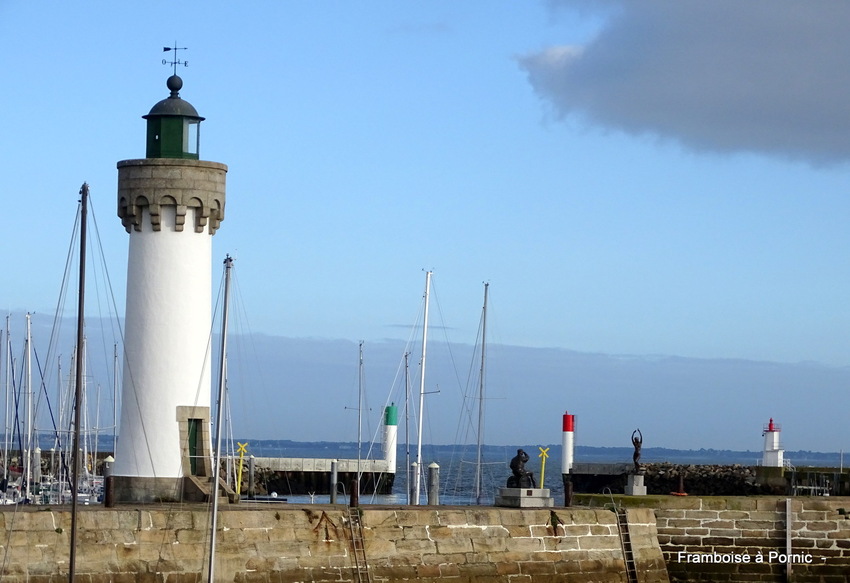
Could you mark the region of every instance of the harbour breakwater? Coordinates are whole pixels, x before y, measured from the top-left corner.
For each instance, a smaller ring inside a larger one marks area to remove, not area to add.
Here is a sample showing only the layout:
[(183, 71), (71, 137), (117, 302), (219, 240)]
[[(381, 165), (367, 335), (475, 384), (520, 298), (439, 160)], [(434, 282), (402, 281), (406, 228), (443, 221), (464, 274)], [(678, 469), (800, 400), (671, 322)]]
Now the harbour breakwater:
[(643, 468), (648, 492), (660, 494), (682, 491), (692, 495), (705, 496), (746, 496), (771, 494), (778, 495), (786, 493), (787, 485), (780, 468), (753, 467), (736, 464), (730, 465), (689, 465), (666, 463), (651, 463)]
[[(290, 583), (312, 581), (342, 582), (366, 580), (363, 571), (368, 568), (374, 581), (452, 581), (460, 583), (541, 583), (571, 581), (586, 583), (619, 583), (627, 580), (626, 563), (616, 514), (601, 508), (514, 509), (486, 507), (389, 507), (325, 505), (243, 504), (226, 506), (218, 516), (215, 581)], [(83, 508), (80, 513), (76, 571), (78, 579), (92, 583), (109, 582), (193, 583), (207, 580), (205, 563), (209, 550), (209, 510), (200, 504), (156, 507)], [(67, 579), (70, 517), (68, 509), (30, 508), (0, 510), (3, 537), (1, 549), (4, 583), (50, 583)], [(664, 583), (668, 581), (652, 510), (639, 508), (626, 511), (631, 547), (641, 583)]]
[[(640, 465), (648, 494), (684, 493), (700, 496), (810, 495), (850, 495), (850, 474), (845, 469), (806, 467), (788, 469), (784, 468), (735, 464), (727, 465), (711, 465), (677, 464), (666, 462), (653, 462)], [(574, 492), (593, 494), (611, 491), (616, 494), (624, 494), (629, 474), (633, 473), (633, 464), (621, 463), (609, 464), (587, 463), (576, 463), (568, 477), (572, 483)]]

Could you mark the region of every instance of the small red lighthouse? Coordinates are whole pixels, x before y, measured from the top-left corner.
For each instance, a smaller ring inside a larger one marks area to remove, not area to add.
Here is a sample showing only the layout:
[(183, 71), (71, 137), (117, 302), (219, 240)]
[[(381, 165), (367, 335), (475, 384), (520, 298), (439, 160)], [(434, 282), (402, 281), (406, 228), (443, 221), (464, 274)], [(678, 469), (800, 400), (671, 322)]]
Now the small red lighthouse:
[(779, 425), (774, 423), (773, 418), (770, 418), (769, 422), (763, 429), (763, 435), (765, 439), (763, 452), (762, 465), (766, 467), (782, 467), (784, 464), (784, 451), (781, 447), (780, 442), (780, 435), (781, 429)]

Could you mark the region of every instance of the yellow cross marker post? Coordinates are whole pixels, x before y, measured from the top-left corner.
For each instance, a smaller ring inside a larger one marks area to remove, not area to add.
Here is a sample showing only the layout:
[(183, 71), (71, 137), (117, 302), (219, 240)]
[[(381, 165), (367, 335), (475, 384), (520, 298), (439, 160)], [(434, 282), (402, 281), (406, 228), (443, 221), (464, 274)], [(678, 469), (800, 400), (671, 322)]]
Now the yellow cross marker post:
[(540, 453), (538, 457), (542, 459), (541, 463), (540, 488), (544, 488), (545, 472), (545, 464), (548, 457), (548, 452), (550, 448), (539, 447)]
[(243, 458), (247, 451), (248, 442), (243, 443), (237, 442), (238, 446), (239, 461), (239, 465), (237, 473), (236, 490), (237, 497), (240, 494), (242, 477), (243, 463)]

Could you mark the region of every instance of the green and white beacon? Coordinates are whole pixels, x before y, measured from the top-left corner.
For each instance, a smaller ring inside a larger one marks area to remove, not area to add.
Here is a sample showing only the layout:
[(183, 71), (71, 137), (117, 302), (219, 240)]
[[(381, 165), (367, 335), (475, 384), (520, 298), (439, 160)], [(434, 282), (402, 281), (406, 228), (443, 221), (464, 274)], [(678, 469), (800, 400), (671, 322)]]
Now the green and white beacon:
[(396, 474), (397, 451), (398, 408), (393, 404), (385, 407), (384, 418), (384, 428), (382, 444), (383, 455), (388, 467), (388, 473)]

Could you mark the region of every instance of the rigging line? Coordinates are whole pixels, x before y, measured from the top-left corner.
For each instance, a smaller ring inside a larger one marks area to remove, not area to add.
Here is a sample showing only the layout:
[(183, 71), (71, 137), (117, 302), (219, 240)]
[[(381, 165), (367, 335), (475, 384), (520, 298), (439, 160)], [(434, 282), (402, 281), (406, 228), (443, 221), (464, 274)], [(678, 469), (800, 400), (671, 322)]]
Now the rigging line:
[[(63, 275), (57, 306), (54, 316), (54, 322), (48, 344), (47, 360), (50, 361), (58, 343), (61, 329), (62, 318), (61, 318), (67, 298), (67, 290), (79, 229), (81, 225), (82, 202), (78, 202), (78, 206), (72, 230), (71, 239), (66, 257), (65, 268)], [(50, 410), (49, 398), (46, 387), (51, 375), (45, 375), (39, 362), (38, 364), (40, 383), (48, 402), (48, 406)], [(34, 419), (38, 417), (42, 394), (39, 390), (36, 403)], [(51, 410), (50, 415), (54, 430), (56, 432), (56, 422)]]
[[(60, 403), (60, 415), (59, 430), (54, 437), (54, 443), (58, 446), (59, 452), (59, 467), (60, 473), (68, 483), (69, 489), (73, 488), (71, 465), (69, 458), (73, 459), (73, 455), (70, 451), (71, 447), (68, 446), (67, 440), (71, 438), (74, 427), (74, 402), (73, 397), (67, 389), (73, 387), (76, 382), (75, 364), (79, 354), (75, 346), (70, 359), (70, 366), (68, 374), (68, 382), (66, 388), (65, 395), (69, 399), (64, 404)], [(60, 377), (59, 382), (61, 390), (62, 379)], [(62, 415), (66, 416), (62, 425)], [(63, 435), (65, 440), (63, 445)]]
[[(386, 408), (391, 404), (395, 404), (396, 400), (391, 400), (392, 392), (391, 391), (384, 403), (383, 407), (380, 410), (380, 416), (381, 422), (377, 424), (374, 431), (371, 434), (370, 446), (367, 452), (367, 458), (370, 458), (378, 443), (383, 444), (382, 432), (384, 428), (383, 422), (383, 418)], [(401, 410), (403, 414), (406, 410), (406, 408), (402, 407)]]
[[(410, 355), (412, 352), (411, 348), (414, 342), (414, 338), (418, 330), (418, 323), (422, 316), (424, 309), (424, 297), (422, 302), (421, 302), (415, 323), (410, 330), (401, 359), (399, 359), (398, 365), (391, 384), (391, 389), (384, 403), (384, 407), (388, 406), (391, 402), (404, 402), (405, 406), (402, 411), (408, 413), (408, 397), (407, 392), (408, 388), (402, 382), (399, 386), (399, 378), (403, 377), (405, 368), (405, 355)], [(376, 432), (380, 429), (380, 425), (376, 430)], [(392, 399), (395, 394), (396, 398)]]
[[(92, 226), (95, 232), (95, 238), (97, 242), (97, 250), (100, 252), (96, 254), (94, 249), (91, 250), (92, 259), (99, 259), (101, 270), (93, 269), (92, 271), (96, 278), (100, 273), (105, 278), (103, 282), (107, 290), (112, 292), (111, 282), (109, 278), (109, 271), (106, 264), (106, 259), (100, 234), (97, 220), (95, 215), (91, 197), (90, 195), (88, 205), (88, 210), (91, 217)], [(101, 320), (104, 320), (101, 309), (102, 305), (100, 299), (101, 286), (96, 284), (95, 289), (97, 295), (97, 300), (98, 314)], [(106, 345), (104, 346), (104, 359), (106, 363), (110, 361)], [(115, 313), (110, 309), (108, 321), (113, 322), (112, 317), (117, 315), (117, 308)], [(114, 328), (112, 331), (112, 343), (116, 341)], [(116, 308), (114, 304), (106, 304), (110, 308)], [(114, 297), (110, 292), (110, 296)]]
[[(103, 363), (110, 363), (111, 360), (108, 354), (108, 348), (104, 332), (103, 321), (109, 318), (104, 318), (102, 307), (100, 283), (98, 270), (92, 268), (91, 273), (95, 281), (93, 286), (87, 286), (89, 289), (93, 288), (95, 293), (97, 312), (97, 317), (100, 324), (99, 328), (100, 332), (99, 336), (100, 344), (100, 348), (102, 352)], [(88, 322), (84, 322), (84, 329), (89, 330)], [(95, 252), (92, 248), (89, 252), (93, 257)], [(107, 364), (107, 373), (109, 368), (109, 364)], [(90, 264), (94, 264), (94, 261), (90, 261)]]
[[(104, 320), (109, 320), (113, 347), (118, 344), (119, 338), (122, 348), (124, 344), (123, 332), (118, 315), (118, 309), (108, 267), (106, 261), (106, 256), (94, 206), (91, 195), (89, 195), (88, 206), (88, 211), (94, 232), (98, 254), (92, 249), (91, 254), (93, 259), (99, 259), (100, 271), (93, 269), (95, 276), (102, 272), (108, 300), (107, 304), (109, 308), (108, 318), (104, 318), (102, 308), (101, 295), (101, 286), (96, 284), (98, 314), (100, 319), (101, 340), (107, 372), (112, 372), (113, 386), (115, 390), (110, 391), (113, 413), (118, 410), (119, 393), (117, 389), (118, 382), (122, 375), (119, 369), (117, 358), (110, 357), (104, 334), (105, 330), (103, 324)], [(117, 426), (113, 425), (113, 442), (117, 442)], [(101, 408), (101, 402), (96, 403), (99, 413)]]
[[(124, 386), (125, 375), (129, 376), (129, 382), (134, 399), (138, 408), (139, 402), (134, 379), (132, 366), (125, 352), (122, 359), (123, 365), (121, 372), (121, 385)], [(124, 330), (120, 319), (116, 317), (115, 324), (117, 328), (121, 346), (124, 346)], [(117, 306), (115, 299), (114, 291), (110, 279), (109, 286), (113, 306)], [(117, 440), (121, 438), (116, 429), (114, 435), (114, 444), (113, 448), (117, 450)], [(141, 425), (146, 444), (148, 443), (147, 434), (147, 430), (143, 423)], [(123, 399), (123, 390), (118, 392), (117, 400)], [(97, 239), (100, 246), (100, 241), (99, 232), (97, 232)], [(118, 404), (123, 405), (123, 401)], [(117, 362), (114, 366), (118, 367)], [(107, 279), (109, 280), (108, 274)]]
[[(363, 392), (362, 397), (363, 401), (362, 405), (365, 412), (366, 434), (371, 433), (371, 408), (369, 407), (368, 396), (366, 377), (365, 365), (363, 371)], [(370, 454), (375, 441), (374, 439), (370, 441), (370, 446), (368, 452)], [(376, 432), (377, 434), (378, 428), (377, 427)]]
[[(233, 424), (230, 381), (230, 357), (223, 368), (224, 374), (224, 381), (223, 426), (225, 435), (223, 439), (224, 443), (224, 459), (226, 470), (226, 484), (235, 486), (235, 452), (233, 432)], [(230, 352), (230, 341), (228, 341), (228, 355)], [(228, 316), (228, 327), (232, 319)], [(234, 480), (231, 485), (230, 477)]]
[[(414, 324), (410, 329), (403, 352), (391, 384), (391, 390), (384, 405), (386, 406), (392, 399), (395, 390), (398, 385), (400, 378), (404, 375), (405, 361), (404, 354), (412, 354), (411, 348), (414, 342), (414, 337), (417, 332), (418, 326), (418, 322), (421, 316), (423, 305), (420, 305), (420, 309)], [(403, 392), (402, 397), (406, 398), (405, 389), (403, 382), (398, 391)], [(395, 400), (401, 402), (403, 399), (397, 399)]]
[[(126, 387), (127, 376), (129, 378), (130, 392), (135, 403), (137, 412), (142, 410), (133, 371), (132, 364), (125, 352), (124, 359), (124, 378), (125, 382), (124, 386)], [(143, 437), (144, 444), (142, 446), (147, 452), (148, 460), (153, 460), (153, 455), (150, 446), (150, 441), (148, 438), (148, 428), (144, 418), (140, 413), (138, 420)], [(154, 473), (154, 478), (157, 477), (155, 470)], [(117, 438), (120, 439), (120, 433)]]
[(472, 385), (474, 381), (481, 381), (481, 370), (480, 365), (483, 349), (483, 345), (486, 340), (484, 337), (484, 320), (485, 316), (483, 308), (482, 310), (477, 330), (475, 344), (467, 377), (467, 382), (465, 390), (465, 397), (472, 393), (473, 399), (479, 387)]
[[(15, 508), (9, 526), (4, 552), (2, 566), (0, 569), (0, 580), (4, 574), (5, 576), (10, 558), (11, 544), (11, 538), (16, 529), (14, 528), (17, 516), (20, 509), (21, 504), (15, 504)], [(14, 389), (14, 366), (11, 362), (12, 368), (11, 367), (12, 376), (12, 386), (15, 403), (15, 425), (18, 431), (19, 447), (19, 451), (23, 452), (21, 441), (20, 429), (18, 425), (17, 405), (19, 396)], [(8, 464), (8, 460), (5, 462)], [(10, 359), (11, 361), (11, 352)]]
[[(411, 331), (406, 348), (415, 347), (419, 346), (414, 339), (414, 336), (418, 334), (421, 335), (421, 329), (425, 326), (424, 317), (426, 298), (422, 296), (414, 326), (411, 329)], [(418, 404), (417, 399), (411, 397), (409, 404), (410, 409), (414, 416), (418, 416)], [(414, 438), (418, 439), (419, 437), (418, 425), (414, 424), (414, 428), (416, 431)], [(421, 358), (420, 357), (419, 366), (419, 375), (423, 374)], [(411, 349), (406, 351), (412, 353)], [(420, 326), (420, 321), (423, 325)]]
[[(403, 382), (404, 368), (404, 354), (409, 354), (406, 349), (403, 353), (402, 357), (399, 361), (390, 386), (391, 387), (383, 406), (387, 406), (391, 402), (403, 402), (406, 389)], [(397, 398), (400, 393), (401, 398)], [(400, 379), (402, 381), (400, 385), (399, 384)]]
[[(207, 342), (204, 359), (199, 376), (194, 401), (196, 407), (204, 390), (203, 379), (203, 371), (208, 363), (212, 366), (212, 349), (214, 333), (217, 321), (214, 317), (210, 319), (210, 326), (207, 338)], [(217, 314), (219, 305), (223, 298), (224, 282), (224, 272), (220, 281), (219, 290), (216, 296), (216, 300), (213, 309), (213, 314)], [(210, 393), (210, 414), (212, 419), (213, 408), (212, 407), (212, 396)], [(211, 387), (207, 386), (205, 390), (209, 391)]]
[[(481, 321), (479, 325), (469, 369), (466, 386), (462, 395), (461, 414), (458, 419), (458, 423), (455, 434), (455, 443), (465, 443), (474, 424), (473, 420), (474, 408), (473, 404), (474, 400), (474, 396), (470, 394), (470, 388), (472, 383), (475, 370), (475, 364), (479, 354), (479, 349), (481, 338)], [(463, 413), (466, 413), (468, 423), (464, 425), (464, 417)]]
[[(231, 335), (231, 341), (236, 357), (229, 362), (237, 366), (228, 366), (228, 376), (236, 378), (237, 387), (245, 387), (250, 385), (246, 379), (243, 370), (244, 363), (247, 362), (246, 337), (250, 340), (252, 350), (255, 357), (255, 363), (254, 370), (259, 374), (261, 383), (261, 394), (266, 394), (264, 378), (262, 372), (263, 367), (259, 365), (259, 361), (248, 319), (238, 275), (238, 269), (231, 273), (231, 310), (233, 314), (230, 321), (237, 329), (236, 334)], [(231, 451), (233, 451), (233, 392), (228, 384), (228, 406), (230, 415)], [(238, 398), (236, 412), (244, 412), (249, 410), (246, 401), (246, 391), (242, 390), (235, 393)], [(246, 323), (248, 331), (245, 333)]]
[[(432, 279), (431, 294), (436, 304), (442, 331), (451, 366), (450, 367), (454, 375), (458, 387), (462, 386), (459, 375), (457, 363), (452, 349), (452, 345), (448, 338), (447, 328), (438, 292), (437, 291), (437, 285)], [(431, 419), (429, 415), (428, 420), (428, 424), (429, 434), (432, 430)]]
[[(109, 291), (110, 307), (115, 318), (109, 318), (112, 329), (113, 343), (119, 340), (122, 346), (124, 341), (123, 334), (118, 313), (117, 302), (115, 298), (115, 294), (110, 275), (109, 270), (106, 265), (106, 257), (94, 208), (91, 202), (91, 196), (89, 199), (89, 210), (93, 224), (95, 237), (103, 270), (107, 290)], [(117, 328), (117, 340), (114, 328)]]
[[(219, 288), (213, 310), (213, 314), (219, 315), (219, 307), (223, 305), (224, 299), (224, 292), (226, 273), (226, 268), (222, 273), (220, 281)], [(212, 362), (212, 342), (216, 326), (220, 321), (216, 315), (211, 321), (210, 332), (208, 338), (208, 345), (207, 356)], [(199, 380), (198, 392), (196, 392), (195, 403), (197, 403), (200, 397), (200, 393), (203, 389)], [(210, 414), (212, 419), (213, 408), (210, 406)], [(212, 402), (212, 394), (211, 396), (211, 404)]]
[[(204, 547), (203, 562), (209, 569), (214, 568), (210, 560), (215, 551), (214, 533), (217, 516), (215, 511), (217, 504), (217, 499), (220, 487), (218, 482), (220, 458), (214, 452), (210, 452), (212, 459), (212, 475), (211, 486), (212, 494), (207, 502), (208, 513), (204, 535)], [(205, 352), (204, 368), (208, 359), (212, 366), (212, 350), (213, 338), (218, 320), (219, 307), (224, 302), (224, 290), (226, 278), (227, 266), (222, 271), (213, 309), (214, 317), (210, 319), (210, 326), (207, 339), (207, 348)], [(218, 433), (218, 427), (222, 422), (224, 415), (219, 415), (218, 411), (222, 409), (222, 401), (220, 391), (217, 391), (215, 400), (210, 393), (210, 423), (213, 419), (213, 403), (215, 403), (217, 424), (214, 431)], [(223, 385), (226, 391), (226, 382), (227, 368), (225, 363), (220, 363), (221, 371), (219, 380), (219, 390)], [(197, 404), (203, 389), (201, 382), (203, 375), (201, 375), (195, 396), (195, 404)], [(226, 357), (222, 354), (219, 359)]]
[[(215, 521), (218, 520), (213, 510), (215, 505), (219, 490), (217, 465), (219, 461), (213, 452), (210, 452), (212, 459), (212, 478), (211, 483), (212, 495), (206, 504), (209, 510), (207, 518), (207, 527), (204, 531), (204, 563), (209, 565), (209, 560), (214, 552), (214, 545), (205, 543), (211, 543)], [(210, 319), (210, 325), (204, 362), (205, 368), (208, 358), (212, 366), (212, 348), (214, 332), (217, 321), (215, 316)], [(213, 308), (213, 314), (217, 316), (224, 294), (225, 269), (222, 273), (216, 298)], [(197, 405), (202, 389), (200, 378), (195, 397), (195, 405)], [(209, 411), (211, 424), (213, 419), (213, 400), (211, 393)], [(221, 400), (216, 397), (215, 402), (216, 410), (221, 409)], [(220, 384), (223, 379), (219, 379)], [(221, 419), (221, 415), (216, 418)]]
[[(391, 388), (387, 396), (381, 409), (383, 416), (383, 412), (391, 403), (395, 403), (398, 399), (393, 399), (393, 396), (396, 392), (396, 388), (399, 377), (400, 371), (403, 371), (404, 365), (404, 357), (399, 362), (399, 364), (392, 382), (390, 383)], [(379, 432), (383, 427), (382, 423), (379, 423), (373, 434), (373, 441), (377, 441), (377, 436)], [(405, 390), (405, 387), (401, 386), (401, 390)], [(404, 410), (402, 407), (402, 413)]]
[[(247, 311), (238, 273), (235, 269), (231, 276), (231, 303), (234, 314), (233, 323), (238, 327), (237, 335), (231, 335), (235, 343), (237, 356), (235, 364), (236, 372), (237, 386), (248, 386), (243, 370), (253, 365), (253, 371), (259, 378), (259, 394), (268, 394), (268, 383), (265, 371), (266, 367), (261, 364), (259, 356), (260, 353)], [(249, 394), (244, 391), (237, 391), (239, 408), (237, 412), (246, 417), (251, 409), (248, 402)], [(233, 366), (228, 365), (228, 375), (234, 376)], [(229, 405), (233, 406), (232, 398)]]
[[(388, 399), (378, 413), (380, 421), (375, 427), (373, 432), (371, 428), (372, 415), (367, 415), (366, 419), (367, 427), (367, 435), (371, 434), (371, 438), (369, 442), (369, 447), (366, 454), (367, 459), (371, 459), (372, 456), (376, 449), (378, 444), (382, 443), (382, 431), (384, 427), (383, 422), (386, 407), (388, 406), (389, 399)], [(366, 411), (371, 413), (372, 409), (368, 405), (366, 392), (364, 390), (364, 400)], [(365, 375), (364, 378), (364, 388), (365, 386)]]
[(0, 580), (5, 575), (11, 558), (10, 553), (12, 548), (11, 539), (15, 531), (15, 524), (21, 504), (14, 504), (15, 508), (12, 514), (12, 518), (9, 522), (7, 534), (6, 543), (4, 546), (4, 550), (2, 566), (0, 569)]
[[(403, 382), (399, 384), (400, 378), (404, 376), (406, 357), (411, 354), (411, 350), (414, 340), (414, 336), (417, 332), (419, 316), (416, 323), (411, 327), (401, 359), (399, 361), (395, 374), (391, 383), (391, 388), (383, 405), (385, 409), (391, 403), (397, 402), (405, 404), (400, 409), (408, 421), (411, 410), (412, 402), (410, 398), (409, 387)], [(409, 435), (406, 435), (405, 447), (409, 456)], [(377, 440), (377, 433), (381, 428), (380, 423), (373, 436), (373, 441)], [(420, 315), (424, 306), (424, 302), (420, 306)]]
[[(480, 440), (483, 436), (483, 425), (481, 421), (483, 412), (484, 400), (483, 394), (477, 395), (478, 404), (476, 408), (473, 404), (476, 399), (476, 395), (472, 393), (475, 389), (472, 385), (473, 380), (479, 381), (479, 385), (478, 390), (484, 384), (486, 373), (484, 366), (484, 361), (485, 325), (487, 294), (485, 285), (485, 304), (482, 309), (477, 332), (475, 348), (472, 358), (468, 375), (467, 384), (464, 394), (463, 409), (469, 418), (466, 432), (464, 438), (468, 435), (471, 428), (474, 424), (473, 415), (473, 411), (477, 409), (479, 416), (479, 424), (482, 435), (478, 435)], [(477, 377), (475, 376), (476, 368), (476, 364), (479, 359), (482, 366), (476, 370), (479, 372)], [(460, 436), (460, 428), (457, 435)]]
[[(57, 305), (54, 320), (53, 330), (49, 344), (48, 356), (48, 360), (52, 360), (51, 355), (55, 352), (58, 339), (61, 334), (62, 320), (62, 315), (65, 309), (65, 304), (67, 300), (67, 291), (70, 277), (69, 274), (72, 267), (73, 252), (76, 247), (77, 235), (82, 225), (80, 224), (81, 204), (80, 202), (72, 233), (71, 241), (66, 261), (65, 272), (62, 282), (60, 295)], [(101, 263), (110, 294), (112, 313), (117, 313), (115, 297), (108, 271), (105, 267), (105, 254), (103, 251), (103, 246), (93, 209), (90, 205), (88, 209), (92, 211), (92, 222), (93, 222), (100, 252)], [(48, 375), (42, 375), (42, 386), (46, 385), (50, 379)], [(110, 322), (114, 325), (118, 320), (116, 316), (114, 320), (110, 318)], [(98, 292), (100, 292), (100, 285), (95, 285)], [(102, 310), (100, 310), (101, 320), (103, 322)], [(45, 391), (45, 396), (47, 397), (49, 406), (49, 397)], [(120, 325), (118, 321), (119, 334), (121, 332)], [(98, 301), (97, 305), (100, 308), (102, 304)], [(41, 395), (39, 395), (39, 400), (37, 407), (40, 403)], [(92, 272), (97, 275), (97, 269)], [(56, 423), (54, 418), (53, 423), (55, 428)], [(113, 337), (115, 336), (113, 327)], [(94, 254), (94, 250), (90, 253)], [(116, 367), (113, 363), (112, 367)]]
[(69, 244), (65, 262), (65, 266), (59, 290), (51, 334), (48, 343), (47, 361), (50, 362), (58, 344), (62, 326), (62, 315), (65, 310), (65, 304), (67, 300), (67, 293), (74, 256), (74, 252), (77, 248), (77, 237), (79, 232), (82, 212), (82, 202), (78, 201), (77, 211), (73, 225)]
[[(18, 511), (17, 507), (12, 515), (12, 520), (6, 535), (6, 544), (3, 545), (3, 562), (0, 568), (0, 580), (6, 573), (6, 568), (9, 563), (9, 549), (11, 548), (12, 534), (15, 531), (14, 526)], [(12, 346), (11, 337), (9, 331), (9, 319), (7, 315), (6, 322), (6, 339), (3, 344), (6, 348), (5, 360), (6, 372), (5, 379), (9, 380), (14, 377), (15, 369), (12, 363)], [(8, 492), (9, 474), (8, 443), (5, 443), (6, 437), (4, 437), (4, 445), (7, 446), (3, 456), (4, 461), (3, 466), (3, 477), (6, 482)], [(9, 427), (9, 412), (8, 408), (5, 413), (6, 430), (8, 433)], [(10, 389), (14, 386), (7, 383), (5, 389)]]
[[(232, 411), (231, 398), (230, 399), (231, 390), (229, 384), (229, 373), (225, 378), (225, 424), (227, 436), (225, 440), (226, 444), (226, 453), (225, 457), (226, 461), (228, 476), (233, 477), (233, 484), (228, 480), (228, 485), (236, 486), (236, 474), (235, 470), (236, 454), (234, 444)], [(229, 367), (225, 367), (226, 374)], [(241, 488), (234, 488), (234, 490), (241, 490)]]
[(17, 439), (19, 452), (24, 452), (21, 423), (19, 413), (21, 397), (20, 393), (23, 391), (23, 369), (21, 369), (18, 377), (20, 382), (16, 385), (14, 373), (14, 367), (13, 369), (12, 379), (13, 401), (14, 411), (13, 434), (12, 441), (14, 442), (16, 437)]
[(210, 514), (209, 529), (210, 535), (209, 542), (208, 579), (209, 583), (214, 583), (215, 557), (220, 480), (221, 448), (222, 425), (224, 422), (226, 382), (227, 376), (227, 348), (230, 284), (230, 277), (233, 261), (231, 257), (227, 254), (224, 264), (223, 272), (224, 280), (224, 294), (222, 306), (221, 321), (218, 388), (215, 395), (217, 400), (212, 474), (212, 505)]
[[(404, 402), (406, 407), (401, 407), (401, 412), (406, 413), (408, 404), (406, 395), (407, 387), (403, 386), (399, 389), (406, 393), (401, 395), (402, 399), (392, 399), (400, 371), (404, 371), (404, 355), (399, 362), (399, 366), (392, 384), (392, 388), (385, 401), (380, 411), (381, 419), (383, 420), (384, 411), (391, 403), (400, 402)], [(370, 447), (367, 453), (367, 457), (371, 456), (376, 444), (378, 441), (384, 427), (382, 422), (375, 427), (370, 443)]]
[[(474, 377), (476, 370), (480, 373), (480, 369), (476, 369), (476, 363), (480, 361), (480, 356), (483, 332), (484, 314), (482, 309), (474, 347), (468, 374), (467, 384), (464, 392), (462, 404), (455, 436), (455, 444), (463, 444), (458, 448), (453, 448), (449, 464), (450, 468), (458, 467), (456, 482), (456, 488), (460, 488), (460, 483), (463, 478), (462, 464), (466, 463), (464, 458), (472, 447), (472, 444), (467, 443), (475, 424), (473, 417), (475, 396), (471, 394), (472, 380), (480, 380), (480, 376)], [(464, 412), (467, 418), (464, 424)], [(447, 481), (451, 473), (447, 472)]]
[(9, 449), (11, 444), (10, 423), (11, 414), (10, 389), (13, 387), (11, 381), (13, 377), (14, 368), (12, 362), (11, 345), (10, 314), (6, 318), (5, 338), (3, 343), (4, 349), (3, 364), (4, 362), (4, 373), (3, 377), (4, 387), (4, 424), (3, 447), (3, 477), (8, 483), (9, 471), (8, 467), (9, 463)]
[(37, 397), (33, 413), (33, 424), (38, 419), (43, 397), (47, 407), (48, 415), (54, 436), (58, 435), (59, 426), (56, 420), (47, 387), (46, 378), (39, 356), (38, 350), (33, 345), (33, 355), (35, 360), (39, 381), (39, 389), (37, 392)]
[[(61, 444), (60, 433), (50, 401), (46, 385), (44, 381), (44, 376), (37, 350), (33, 349), (33, 353), (35, 358), (36, 366), (39, 376), (42, 380), (40, 386), (44, 394), (50, 420), (52, 425), (54, 438)], [(37, 418), (38, 409), (41, 399), (41, 392), (40, 392), (35, 411), (34, 418)]]
[(449, 355), (449, 360), (451, 364), (451, 369), (454, 374), (457, 387), (461, 387), (460, 377), (458, 372), (458, 368), (452, 347), (452, 343), (448, 340), (448, 331), (443, 314), (439, 297), (436, 290), (436, 286), (432, 283), (432, 295), (436, 303), (442, 330), (447, 351)]

